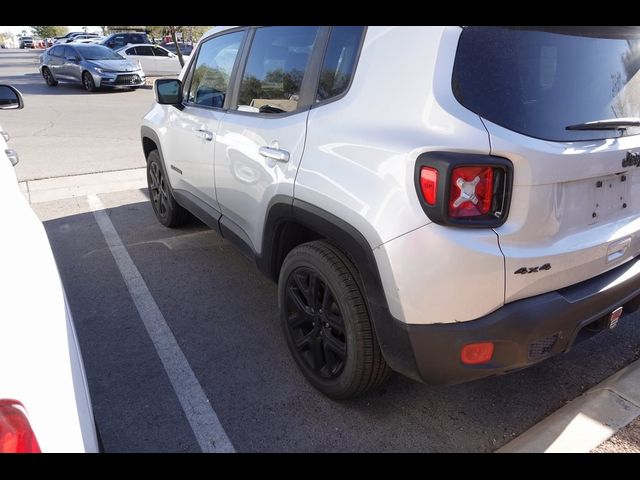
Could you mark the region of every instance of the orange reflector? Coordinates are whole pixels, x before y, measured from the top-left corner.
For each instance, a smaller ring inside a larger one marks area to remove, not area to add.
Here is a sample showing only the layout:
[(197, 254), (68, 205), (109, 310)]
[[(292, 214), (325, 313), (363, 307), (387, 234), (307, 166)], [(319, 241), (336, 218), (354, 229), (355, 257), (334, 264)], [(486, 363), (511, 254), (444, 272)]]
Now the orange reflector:
[(484, 342), (482, 343), (476, 343), (465, 345), (461, 351), (461, 360), (463, 364), (473, 365), (483, 364), (490, 361), (493, 355), (494, 349), (494, 344), (491, 342)]

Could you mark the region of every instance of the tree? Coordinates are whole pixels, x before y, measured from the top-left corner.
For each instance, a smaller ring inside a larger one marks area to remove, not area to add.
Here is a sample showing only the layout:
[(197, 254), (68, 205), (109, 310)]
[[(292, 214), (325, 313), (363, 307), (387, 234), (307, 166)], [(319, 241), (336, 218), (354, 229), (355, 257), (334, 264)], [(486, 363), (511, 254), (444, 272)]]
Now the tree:
[(176, 52), (181, 66), (183, 67), (184, 65), (184, 61), (181, 50), (180, 50), (176, 35), (176, 27), (174, 26), (169, 26), (168, 28), (175, 46), (176, 48)]
[(68, 32), (68, 28), (65, 26), (29, 26), (36, 35), (41, 38), (52, 38), (58, 36), (63, 36)]
[(9, 43), (13, 36), (10, 32), (0, 32), (0, 45), (4, 45)]

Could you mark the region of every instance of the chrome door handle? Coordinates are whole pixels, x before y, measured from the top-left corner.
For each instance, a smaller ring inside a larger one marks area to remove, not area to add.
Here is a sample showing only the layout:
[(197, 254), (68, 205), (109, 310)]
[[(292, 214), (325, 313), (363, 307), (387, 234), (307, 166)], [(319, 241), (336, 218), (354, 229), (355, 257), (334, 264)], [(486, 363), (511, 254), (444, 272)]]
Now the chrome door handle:
[(264, 146), (260, 147), (258, 151), (260, 155), (264, 157), (273, 159), (280, 162), (288, 162), (290, 158), (290, 155), (288, 151), (279, 148), (279, 144), (277, 141), (273, 141), (269, 147)]
[(205, 129), (200, 128), (202, 129), (196, 129), (195, 131), (199, 137), (203, 138), (207, 141), (212, 141), (213, 137), (213, 133)]

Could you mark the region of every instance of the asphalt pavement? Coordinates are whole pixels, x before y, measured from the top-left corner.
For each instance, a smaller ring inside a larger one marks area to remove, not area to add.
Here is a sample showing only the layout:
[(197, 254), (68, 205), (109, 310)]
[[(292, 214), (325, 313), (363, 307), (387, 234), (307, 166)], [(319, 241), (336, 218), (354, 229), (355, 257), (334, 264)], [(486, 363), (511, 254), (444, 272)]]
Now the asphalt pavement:
[[(176, 389), (175, 374), (163, 359), (163, 346), (150, 331), (136, 295), (132, 296), (131, 277), (123, 272), (99, 218), (107, 218), (121, 242), (118, 252), (128, 255), (149, 295), (145, 300), (155, 304), (185, 360), (186, 368), (191, 371), (235, 451), (244, 452), (491, 452), (504, 445), (592, 387), (640, 357), (640, 316), (625, 316), (615, 330), (598, 335), (567, 353), (520, 372), (450, 387), (428, 387), (395, 374), (381, 390), (352, 401), (336, 402), (321, 396), (303, 379), (290, 356), (279, 324), (275, 284), (263, 277), (252, 263), (225, 240), (196, 220), (184, 229), (170, 230), (156, 222), (144, 187), (104, 192), (97, 184), (94, 198), (85, 190), (31, 203), (47, 230), (69, 301), (83, 354), (96, 419), (107, 452), (195, 452), (201, 450), (189, 407)], [(151, 90), (85, 93), (78, 84), (48, 88), (35, 69), (36, 51), (0, 50), (0, 83), (11, 82), (25, 94), (26, 109), (18, 112), (0, 112), (0, 124), (13, 135), (10, 146), (19, 152), (21, 160), (16, 172), (25, 181), (109, 171), (134, 172), (145, 164), (139, 140), (139, 121), (153, 101)]]

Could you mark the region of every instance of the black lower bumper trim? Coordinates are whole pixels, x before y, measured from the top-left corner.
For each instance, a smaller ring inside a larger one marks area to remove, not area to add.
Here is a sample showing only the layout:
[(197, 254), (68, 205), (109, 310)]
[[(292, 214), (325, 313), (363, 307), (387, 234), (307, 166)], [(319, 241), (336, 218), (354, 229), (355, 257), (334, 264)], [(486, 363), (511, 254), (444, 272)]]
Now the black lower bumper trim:
[[(520, 369), (532, 365), (559, 353), (568, 351), (574, 344), (608, 328), (608, 318), (611, 312), (620, 306), (624, 307), (623, 316), (640, 308), (640, 256), (620, 266), (595, 278), (564, 289), (513, 302), (479, 319), (451, 324), (407, 325), (396, 321), (395, 329), (398, 336), (400, 329), (409, 341), (415, 360), (416, 370), (410, 376), (432, 384), (454, 384)], [(460, 350), (465, 344), (490, 341), (495, 343), (494, 355), (489, 363), (482, 365), (463, 365), (460, 360)]]

